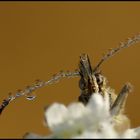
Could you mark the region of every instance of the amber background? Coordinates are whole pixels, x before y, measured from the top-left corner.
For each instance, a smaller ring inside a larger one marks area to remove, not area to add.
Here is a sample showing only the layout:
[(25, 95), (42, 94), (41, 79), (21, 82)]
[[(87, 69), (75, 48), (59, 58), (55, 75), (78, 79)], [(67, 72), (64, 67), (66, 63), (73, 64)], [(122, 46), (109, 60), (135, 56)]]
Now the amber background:
[[(35, 79), (49, 80), (50, 77), (61, 70), (74, 70), (77, 68), (80, 54), (84, 52), (89, 54), (93, 67), (99, 61), (103, 53), (107, 51), (107, 49), (112, 48), (117, 46), (119, 42), (125, 40), (125, 39), (134, 35), (140, 31), (140, 2), (0, 2), (0, 102), (4, 99), (10, 91), (14, 93), (18, 89), (24, 89), (24, 87), (33, 83)], [(49, 133), (48, 129), (43, 125), (44, 115), (44, 107), (56, 101), (66, 104), (76, 100), (79, 94), (78, 82), (79, 78), (74, 78), (70, 79), (65, 79), (58, 83), (38, 90), (36, 93), (38, 95), (37, 99), (33, 101), (29, 101), (24, 98), (21, 98), (12, 103), (8, 106), (0, 117), (0, 138), (21, 138), (27, 132), (32, 132), (44, 135)], [(130, 81), (134, 86), (134, 90), (132, 94), (130, 94), (127, 103), (126, 112), (132, 122), (132, 126), (135, 127), (140, 125), (140, 114), (139, 110), (140, 106), (140, 85), (139, 87), (140, 79), (139, 77), (140, 67), (139, 63), (140, 59), (140, 43), (124, 50), (110, 59), (102, 65), (102, 73), (108, 78), (110, 86), (116, 90), (117, 94), (125, 82)]]

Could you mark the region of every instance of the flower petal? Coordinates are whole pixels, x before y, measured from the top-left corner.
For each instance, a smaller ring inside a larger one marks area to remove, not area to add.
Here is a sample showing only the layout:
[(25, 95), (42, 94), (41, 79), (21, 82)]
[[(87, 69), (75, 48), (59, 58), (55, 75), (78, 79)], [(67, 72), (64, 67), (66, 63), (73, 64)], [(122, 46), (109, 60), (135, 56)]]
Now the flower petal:
[(69, 113), (69, 117), (72, 117), (73, 119), (76, 118), (74, 119), (79, 118), (85, 113), (85, 106), (81, 103), (73, 103), (69, 105), (68, 108)]
[[(137, 138), (140, 139), (140, 127), (136, 127), (138, 128), (131, 129), (131, 133), (134, 134), (130, 137), (134, 138)], [(135, 136), (136, 137), (134, 137), (134, 136)]]
[(46, 110), (45, 115), (47, 122), (47, 123), (49, 127), (49, 128), (53, 130), (55, 126), (56, 126), (64, 121), (67, 115), (68, 114), (67, 109), (63, 104), (55, 103), (52, 105)]
[(134, 132), (136, 132), (136, 138), (140, 139), (140, 127), (138, 127), (134, 129)]
[(43, 137), (38, 135), (34, 133), (26, 133), (23, 137), (23, 139), (43, 139)]
[(97, 110), (102, 110), (102, 109), (104, 105), (103, 102), (104, 104), (102, 96), (98, 93), (94, 93), (91, 97), (88, 104), (87, 103), (87, 107), (91, 109), (92, 111), (93, 109), (99, 111)]
[(91, 98), (87, 106), (87, 108), (89, 108), (95, 115), (97, 117), (101, 119), (104, 118), (105, 119), (110, 116), (109, 109), (109, 98), (106, 92), (105, 96), (105, 100), (103, 97), (100, 93), (94, 93)]

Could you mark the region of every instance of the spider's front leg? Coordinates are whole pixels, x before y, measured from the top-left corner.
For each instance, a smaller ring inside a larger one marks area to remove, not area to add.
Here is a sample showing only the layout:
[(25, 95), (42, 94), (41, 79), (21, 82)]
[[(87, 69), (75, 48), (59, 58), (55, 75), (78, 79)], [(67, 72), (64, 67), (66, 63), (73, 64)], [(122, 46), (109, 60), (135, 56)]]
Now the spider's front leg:
[(117, 115), (123, 112), (124, 110), (125, 104), (127, 99), (128, 93), (130, 93), (132, 90), (132, 85), (130, 83), (126, 83), (119, 94), (111, 107), (110, 111), (111, 113), (111, 115)]

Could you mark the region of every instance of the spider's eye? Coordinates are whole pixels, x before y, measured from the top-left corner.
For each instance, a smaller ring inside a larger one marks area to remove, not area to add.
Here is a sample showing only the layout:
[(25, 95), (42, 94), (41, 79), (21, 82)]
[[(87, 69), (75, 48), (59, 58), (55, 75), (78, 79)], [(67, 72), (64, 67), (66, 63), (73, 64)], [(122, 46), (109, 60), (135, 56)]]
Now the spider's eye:
[(85, 80), (82, 78), (81, 78), (79, 82), (79, 86), (81, 90), (82, 90), (86, 89), (87, 85)]

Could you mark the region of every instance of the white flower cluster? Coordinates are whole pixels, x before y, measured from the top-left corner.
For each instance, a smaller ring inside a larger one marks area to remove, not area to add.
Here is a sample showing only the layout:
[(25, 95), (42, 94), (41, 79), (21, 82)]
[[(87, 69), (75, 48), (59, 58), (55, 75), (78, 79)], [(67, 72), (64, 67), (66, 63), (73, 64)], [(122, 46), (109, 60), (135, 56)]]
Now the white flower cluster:
[(46, 121), (49, 128), (51, 129), (52, 133), (50, 136), (40, 136), (36, 134), (32, 133), (29, 133), (24, 136), (24, 138), (34, 139), (43, 138), (41, 139), (52, 138), (67, 138), (71, 139), (76, 138), (140, 138), (140, 128), (138, 128), (130, 129), (128, 123), (129, 125), (129, 120), (125, 115), (115, 116), (111, 116), (109, 110), (110, 109), (109, 104), (109, 98), (107, 93), (104, 98), (98, 93), (94, 93), (91, 98), (89, 102), (86, 106), (79, 102), (70, 104), (68, 107), (64, 106), (63, 104), (55, 103), (48, 108), (45, 113)]

